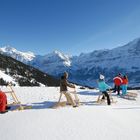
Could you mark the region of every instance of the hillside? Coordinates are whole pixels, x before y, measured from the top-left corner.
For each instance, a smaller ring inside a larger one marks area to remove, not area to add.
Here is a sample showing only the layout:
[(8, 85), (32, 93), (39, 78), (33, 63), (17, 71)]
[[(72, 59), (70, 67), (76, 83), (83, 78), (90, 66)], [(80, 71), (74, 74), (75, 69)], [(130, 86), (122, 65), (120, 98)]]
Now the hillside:
[[(42, 86), (40, 85), (49, 86), (58, 86), (59, 84), (59, 80), (43, 72), (36, 69), (31, 66), (29, 66), (12, 58), (11, 57), (0, 54), (0, 69), (1, 73), (0, 77), (1, 77), (1, 83), (2, 85), (7, 83), (8, 82), (13, 82), (13, 84), (16, 84), (20, 86)], [(5, 81), (8, 80), (4, 78), (7, 76), (11, 77), (12, 80), (10, 81)], [(1, 76), (3, 75), (3, 77), (2, 78)]]

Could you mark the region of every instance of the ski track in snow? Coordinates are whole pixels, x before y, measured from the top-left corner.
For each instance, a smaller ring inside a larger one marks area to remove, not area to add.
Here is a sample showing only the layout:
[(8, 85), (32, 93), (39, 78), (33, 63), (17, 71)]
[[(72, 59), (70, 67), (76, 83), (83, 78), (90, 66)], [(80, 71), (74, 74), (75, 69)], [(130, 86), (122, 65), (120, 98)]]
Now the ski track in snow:
[[(84, 89), (86, 90), (77, 89), (79, 100), (85, 104), (80, 106), (81, 107), (74, 108), (70, 106), (62, 107), (55, 109), (48, 108), (57, 102), (60, 94), (59, 92), (59, 88), (51, 87), (14, 87), (15, 92), (19, 99), (23, 104), (28, 104), (33, 106), (32, 109), (25, 110), (21, 111), (9, 111), (8, 113), (0, 115), (0, 140), (80, 140), (90, 140), (92, 139), (97, 140), (101, 140), (105, 139), (110, 140), (139, 140), (140, 134), (139, 132), (140, 128), (140, 99), (139, 95), (136, 101), (119, 98), (113, 94), (113, 99), (118, 101), (110, 106), (108, 106), (105, 104), (99, 105), (94, 102), (97, 100), (98, 95), (98, 91), (94, 90)], [(13, 102), (11, 97), (7, 93), (9, 103)], [(2, 87), (1, 89), (4, 91), (8, 91), (8, 88)], [(136, 90), (132, 92), (140, 94), (140, 91)], [(62, 100), (65, 100), (65, 97), (62, 97)]]

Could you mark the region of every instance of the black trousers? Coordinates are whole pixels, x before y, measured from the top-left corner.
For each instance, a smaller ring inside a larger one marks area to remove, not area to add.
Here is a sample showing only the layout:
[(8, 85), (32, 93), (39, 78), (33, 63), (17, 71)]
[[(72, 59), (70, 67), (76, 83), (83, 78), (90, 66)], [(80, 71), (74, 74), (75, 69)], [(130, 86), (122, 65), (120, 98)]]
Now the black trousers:
[(107, 98), (107, 102), (109, 106), (111, 103), (109, 95), (107, 92), (108, 91), (103, 91), (102, 94), (105, 95), (101, 98), (104, 99), (106, 98), (104, 96), (108, 97)]
[(115, 85), (114, 90), (115, 93), (117, 90), (118, 95), (120, 95), (120, 86)]

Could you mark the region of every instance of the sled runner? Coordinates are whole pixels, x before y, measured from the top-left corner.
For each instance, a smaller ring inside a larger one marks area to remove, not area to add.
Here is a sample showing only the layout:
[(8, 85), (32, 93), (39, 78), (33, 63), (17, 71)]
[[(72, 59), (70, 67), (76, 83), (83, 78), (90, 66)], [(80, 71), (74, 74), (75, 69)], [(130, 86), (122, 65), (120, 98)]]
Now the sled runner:
[(14, 102), (10, 104), (7, 105), (10, 106), (14, 106), (17, 108), (11, 111), (20, 110), (29, 109), (33, 108), (30, 106), (21, 104), (21, 103), (17, 97), (16, 94), (13, 89), (11, 84), (8, 84), (8, 86), (10, 89), (11, 90), (4, 93), (10, 93), (11, 96)]
[(29, 109), (32, 109), (32, 106), (30, 106), (21, 104), (19, 105), (15, 105), (15, 108), (10, 111), (17, 111)]
[(50, 107), (54, 109), (55, 109), (59, 107), (65, 107), (66, 105), (66, 101), (62, 101), (64, 102), (59, 102), (55, 103), (56, 104)]

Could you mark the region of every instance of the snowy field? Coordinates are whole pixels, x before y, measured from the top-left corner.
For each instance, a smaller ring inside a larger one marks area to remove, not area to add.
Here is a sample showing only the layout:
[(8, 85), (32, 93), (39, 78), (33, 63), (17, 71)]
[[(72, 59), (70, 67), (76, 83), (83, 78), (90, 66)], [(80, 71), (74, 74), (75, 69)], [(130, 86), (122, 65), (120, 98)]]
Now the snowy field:
[[(21, 111), (10, 111), (5, 114), (0, 114), (0, 140), (140, 140), (140, 96), (138, 96), (137, 100), (128, 100), (120, 98), (113, 94), (113, 99), (118, 102), (111, 105), (112, 106), (107, 106), (105, 103), (100, 105), (95, 102), (98, 96), (98, 91), (86, 89), (82, 90), (77, 88), (78, 96), (83, 103), (84, 104), (76, 108), (70, 106), (62, 107), (55, 109), (49, 108), (58, 101), (59, 95), (59, 88), (51, 87), (15, 87), (14, 89), (20, 101), (24, 104), (32, 105), (32, 109), (25, 110)], [(7, 94), (9, 103), (13, 102), (11, 97)], [(4, 91), (8, 91), (8, 88), (3, 87), (2, 90)], [(132, 91), (139, 94), (140, 94), (140, 91)], [(65, 100), (64, 96), (61, 100)]]

